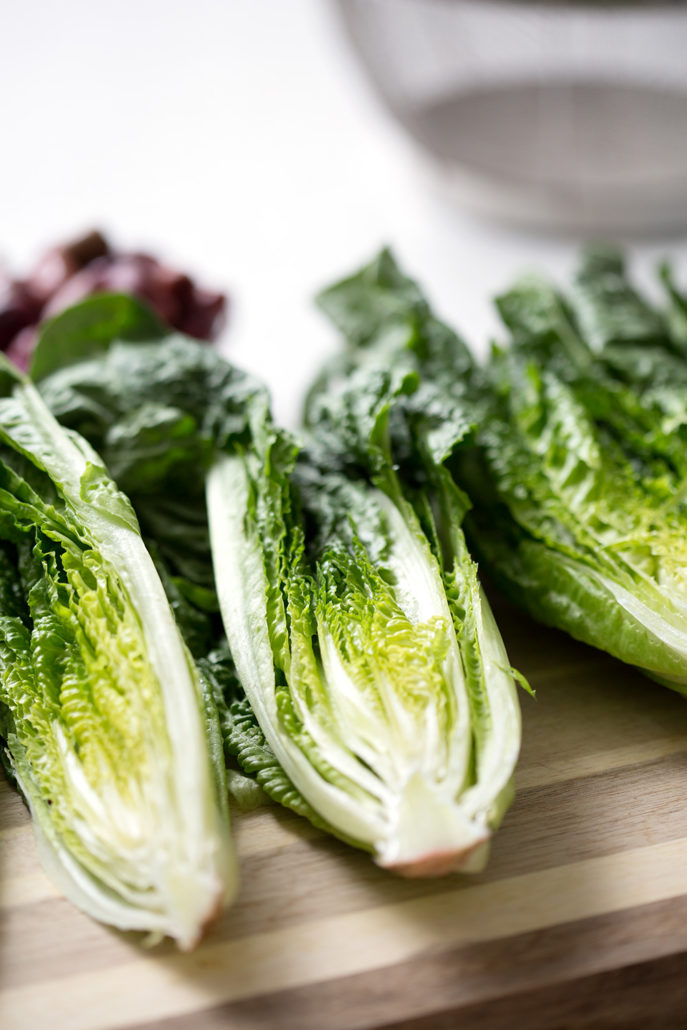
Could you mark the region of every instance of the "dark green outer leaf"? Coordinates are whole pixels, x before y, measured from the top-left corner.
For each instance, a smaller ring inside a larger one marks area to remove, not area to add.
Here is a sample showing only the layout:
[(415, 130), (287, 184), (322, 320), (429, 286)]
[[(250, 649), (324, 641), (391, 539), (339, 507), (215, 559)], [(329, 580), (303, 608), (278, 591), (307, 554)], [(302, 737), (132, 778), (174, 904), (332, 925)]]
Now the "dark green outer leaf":
[(110, 294), (100, 294), (87, 299), (45, 323), (41, 328), (39, 340), (33, 355), (30, 371), (31, 378), (37, 382), (52, 373), (86, 358), (91, 358), (99, 351), (106, 351), (112, 340), (149, 341), (162, 338), (170, 332), (145, 305), (128, 295)]

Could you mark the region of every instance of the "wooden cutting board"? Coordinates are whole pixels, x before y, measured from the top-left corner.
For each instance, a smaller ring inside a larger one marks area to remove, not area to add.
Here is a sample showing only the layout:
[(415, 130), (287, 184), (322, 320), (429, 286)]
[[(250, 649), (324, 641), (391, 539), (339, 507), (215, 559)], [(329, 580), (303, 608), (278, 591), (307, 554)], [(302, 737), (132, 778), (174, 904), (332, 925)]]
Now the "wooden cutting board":
[(354, 1028), (524, 1030), (583, 1027), (658, 1028), (687, 1026), (687, 702), (620, 664), (504, 609), (498, 613), (512, 660), (531, 679), (538, 699), (522, 696), (524, 731), (516, 800), (494, 842), (489, 868), (482, 875), (420, 882), (399, 880), (375, 868), (368, 857), (327, 837), (283, 810), (269, 809), (234, 817), (242, 870), (240, 898), (197, 952), (182, 956), (168, 943), (146, 951), (135, 935), (107, 931), (60, 897), (38, 867), (26, 808), (5, 783), (0, 790), (0, 1023), (1, 1030), (219, 1029), (258, 1030), (350, 1030)]

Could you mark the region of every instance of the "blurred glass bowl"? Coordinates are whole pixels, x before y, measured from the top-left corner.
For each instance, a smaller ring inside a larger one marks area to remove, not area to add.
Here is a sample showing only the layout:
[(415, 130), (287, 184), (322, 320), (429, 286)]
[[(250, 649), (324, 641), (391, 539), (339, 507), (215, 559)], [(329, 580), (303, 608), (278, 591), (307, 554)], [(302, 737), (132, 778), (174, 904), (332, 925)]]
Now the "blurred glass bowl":
[(509, 0), (335, 0), (343, 25), (380, 99), (414, 141), (440, 190), (463, 207), (509, 222), (552, 229), (571, 228), (587, 232), (674, 230), (687, 225), (687, 3), (599, 3), (513, 2)]

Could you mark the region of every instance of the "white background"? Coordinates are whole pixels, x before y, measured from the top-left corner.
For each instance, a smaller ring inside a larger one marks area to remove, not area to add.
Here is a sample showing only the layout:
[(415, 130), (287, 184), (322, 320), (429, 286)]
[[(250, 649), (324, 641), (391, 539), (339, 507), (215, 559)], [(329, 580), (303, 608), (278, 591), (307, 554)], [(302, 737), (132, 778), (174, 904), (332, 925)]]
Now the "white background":
[[(0, 0), (0, 87), (2, 158), (0, 165), (0, 255), (20, 273), (45, 245), (100, 225), (123, 247), (148, 247), (232, 294), (232, 317), (225, 341), (227, 355), (268, 380), (280, 419), (296, 421), (300, 392), (335, 341), (309, 301), (315, 289), (367, 260), (382, 243), (392, 244), (410, 272), (421, 280), (441, 311), (482, 351), (496, 326), (487, 298), (522, 270), (541, 269), (561, 278), (574, 262), (575, 241), (538, 237), (490, 227), (446, 209), (426, 192), (404, 141), (377, 107), (342, 37), (332, 7), (324, 0), (125, 0), (116, 4), (94, 0)], [(669, 252), (687, 255), (684, 240), (644, 242), (634, 248), (645, 276), (658, 255)]]

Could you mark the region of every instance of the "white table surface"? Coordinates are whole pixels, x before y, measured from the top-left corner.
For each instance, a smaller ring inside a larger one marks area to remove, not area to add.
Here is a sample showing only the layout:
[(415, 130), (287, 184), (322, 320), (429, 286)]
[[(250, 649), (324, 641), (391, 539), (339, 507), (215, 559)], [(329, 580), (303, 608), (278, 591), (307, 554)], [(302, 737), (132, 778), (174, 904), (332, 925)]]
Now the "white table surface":
[[(427, 193), (404, 140), (377, 107), (341, 35), (332, 9), (325, 0), (128, 0), (115, 3), (86, 0), (6, 0), (0, 6), (0, 96), (3, 146), (0, 164), (0, 255), (20, 272), (43, 247), (89, 227), (100, 225), (123, 247), (147, 247), (184, 265), (232, 294), (232, 317), (224, 344), (234, 361), (262, 375), (272, 389), (278, 417), (295, 423), (301, 391), (335, 340), (309, 301), (316, 288), (370, 258), (381, 243), (391, 243), (409, 271), (421, 279), (441, 312), (481, 351), (497, 326), (487, 299), (519, 271), (539, 269), (564, 277), (574, 261), (576, 242), (521, 233), (484, 224), (445, 208)], [(687, 238), (633, 242), (639, 269), (644, 278), (659, 255), (671, 252), (687, 265)]]

